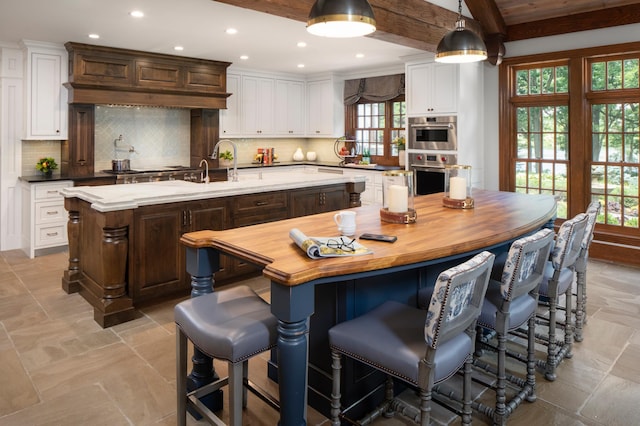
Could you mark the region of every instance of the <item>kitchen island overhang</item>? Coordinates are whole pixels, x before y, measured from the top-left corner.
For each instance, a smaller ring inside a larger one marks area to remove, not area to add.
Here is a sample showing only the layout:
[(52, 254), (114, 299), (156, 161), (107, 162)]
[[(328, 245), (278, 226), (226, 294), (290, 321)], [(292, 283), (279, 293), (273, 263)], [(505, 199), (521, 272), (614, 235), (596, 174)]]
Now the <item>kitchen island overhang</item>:
[[(253, 178), (242, 179), (238, 182), (212, 182), (207, 184), (179, 181), (168, 181), (92, 187), (74, 187), (65, 192), (65, 207), (68, 213), (69, 264), (62, 277), (62, 288), (68, 293), (78, 292), (94, 307), (94, 319), (104, 328), (138, 317), (135, 307), (172, 296), (189, 294), (191, 283), (185, 267), (185, 249), (178, 243), (182, 233), (206, 229), (225, 229), (273, 221), (325, 211), (330, 211), (360, 206), (360, 195), (365, 189), (365, 177), (303, 172), (265, 174), (264, 179)], [(225, 257), (218, 266), (229, 280), (251, 273), (255, 269), (251, 265), (239, 264), (229, 257)]]
[[(431, 284), (439, 272), (464, 260), (483, 250), (505, 251), (513, 240), (544, 227), (552, 227), (556, 212), (556, 202), (553, 196), (478, 190), (473, 193), (477, 207), (468, 210), (450, 209), (442, 206), (442, 194), (421, 195), (414, 200), (419, 220), (413, 224), (394, 224), (380, 221), (379, 206), (364, 206), (357, 208), (357, 235), (365, 233), (397, 235), (396, 243), (362, 241), (374, 254), (344, 258), (311, 259), (288, 237), (290, 229), (297, 228), (308, 235), (327, 237), (336, 233), (331, 214), (327, 213), (280, 221), (272, 224), (220, 231), (208, 230), (184, 234), (180, 240), (187, 248), (187, 258), (199, 260), (187, 263), (191, 276), (200, 283), (213, 283), (216, 259), (221, 254), (228, 254), (259, 266), (265, 276), (271, 280), (271, 311), (279, 318), (277, 355), (270, 365), (270, 376), (278, 379), (281, 408), (281, 425), (305, 425), (307, 403), (328, 416), (331, 387), (330, 357), (326, 341), (326, 330), (336, 323), (353, 318), (389, 299), (416, 305), (418, 289)], [(344, 368), (343, 402), (347, 407), (360, 400), (383, 381), (375, 382), (364, 394), (360, 386), (368, 377), (357, 375), (364, 370), (348, 368)], [(198, 291), (214, 291), (212, 287)]]

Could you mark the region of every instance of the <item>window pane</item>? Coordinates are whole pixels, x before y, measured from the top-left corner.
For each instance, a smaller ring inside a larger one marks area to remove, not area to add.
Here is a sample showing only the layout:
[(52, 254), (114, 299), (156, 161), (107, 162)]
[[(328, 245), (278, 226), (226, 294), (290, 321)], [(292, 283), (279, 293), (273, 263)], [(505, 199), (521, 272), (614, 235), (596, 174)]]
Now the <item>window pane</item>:
[(568, 133), (556, 133), (556, 160), (568, 160)]
[(541, 134), (535, 133), (530, 135), (530, 149), (529, 158), (538, 159), (542, 158), (542, 151)]
[(638, 132), (639, 128), (639, 103), (630, 103), (624, 105), (624, 132)]
[(622, 131), (622, 104), (608, 104), (608, 125), (607, 127), (609, 132), (617, 132)]
[(592, 106), (592, 132), (606, 132), (606, 105), (602, 104), (597, 104)]
[(566, 164), (560, 163), (555, 163), (555, 189), (565, 191), (567, 190), (567, 168)]
[(568, 66), (558, 66), (555, 68), (556, 72), (556, 93), (568, 93)]
[(625, 147), (625, 152), (624, 161), (630, 163), (636, 163), (640, 162), (639, 157), (639, 152), (640, 146), (639, 137), (638, 133), (631, 133), (629, 134), (625, 134), (625, 139), (624, 143)]
[(622, 89), (622, 61), (608, 61), (607, 64), (607, 89), (609, 90)]
[[(528, 166), (528, 180), (527, 184), (529, 188), (534, 188), (539, 189), (539, 184), (540, 180), (539, 173), (539, 168), (537, 163), (529, 163)], [(537, 193), (538, 191), (534, 192)]]
[(639, 88), (639, 72), (640, 74), (639, 65), (639, 59), (628, 59), (624, 61), (624, 65), (623, 84), (625, 88)]
[(543, 136), (543, 145), (542, 156), (541, 158), (553, 160), (555, 156), (555, 151), (554, 147), (555, 143), (554, 133), (544, 133)]
[(516, 79), (517, 95), (529, 95), (528, 88), (529, 84), (528, 83), (528, 70), (521, 70), (516, 72)]
[(603, 62), (595, 62), (591, 64), (591, 87), (593, 91), (605, 90), (606, 86), (605, 84), (606, 80), (605, 63)]
[(610, 133), (608, 138), (607, 155), (607, 161), (612, 162), (620, 162), (622, 159), (622, 135), (620, 134)]
[(542, 93), (545, 94), (555, 93), (555, 79), (554, 81), (555, 74), (553, 68), (542, 68)]
[(532, 94), (540, 94), (541, 92), (540, 86), (541, 84), (540, 80), (541, 78), (540, 74), (540, 69), (532, 69), (530, 70), (529, 93)]

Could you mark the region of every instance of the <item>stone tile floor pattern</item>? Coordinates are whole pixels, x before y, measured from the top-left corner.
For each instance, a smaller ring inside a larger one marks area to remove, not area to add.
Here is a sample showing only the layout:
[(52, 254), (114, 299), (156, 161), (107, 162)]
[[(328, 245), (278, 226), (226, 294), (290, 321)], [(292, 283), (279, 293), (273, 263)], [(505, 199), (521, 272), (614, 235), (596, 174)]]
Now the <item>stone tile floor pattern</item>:
[[(176, 425), (175, 402), (175, 334), (172, 308), (181, 298), (143, 309), (141, 318), (103, 330), (93, 320), (92, 307), (77, 294), (68, 295), (61, 289), (60, 279), (67, 262), (67, 252), (52, 254), (30, 259), (18, 250), (0, 253), (0, 425)], [(584, 341), (574, 344), (574, 356), (560, 365), (556, 382), (548, 382), (538, 373), (536, 402), (522, 404), (509, 419), (509, 425), (637, 425), (640, 412), (640, 269), (591, 260), (588, 272), (588, 323), (585, 327)], [(243, 422), (248, 425), (276, 425), (278, 414), (251, 394)], [(266, 354), (250, 361), (250, 377), (275, 394), (278, 388), (266, 378)], [(441, 408), (434, 408), (434, 417), (438, 424), (459, 424), (460, 420)], [(263, 278), (257, 278), (246, 282), (268, 299), (270, 286)], [(329, 420), (309, 407), (308, 425), (330, 425)], [(375, 425), (409, 425), (411, 421), (397, 416), (390, 419), (377, 419)], [(476, 386), (478, 399), (490, 403), (493, 393)], [(474, 412), (474, 424), (490, 424), (489, 419)], [(216, 362), (216, 369), (224, 375), (225, 364)], [(189, 416), (188, 425), (202, 424)], [(227, 415), (224, 409), (220, 415), (226, 421)]]

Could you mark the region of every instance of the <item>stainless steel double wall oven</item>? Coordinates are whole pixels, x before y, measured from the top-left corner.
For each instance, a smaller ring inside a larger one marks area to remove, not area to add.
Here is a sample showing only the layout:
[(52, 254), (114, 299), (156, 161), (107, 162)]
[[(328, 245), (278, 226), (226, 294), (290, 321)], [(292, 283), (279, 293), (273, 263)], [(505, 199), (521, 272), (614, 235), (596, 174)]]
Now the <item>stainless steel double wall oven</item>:
[(422, 195), (440, 192), (444, 191), (445, 164), (457, 165), (457, 116), (439, 116), (437, 117), (409, 117), (408, 122), (408, 159), (409, 167), (414, 173), (416, 195)]

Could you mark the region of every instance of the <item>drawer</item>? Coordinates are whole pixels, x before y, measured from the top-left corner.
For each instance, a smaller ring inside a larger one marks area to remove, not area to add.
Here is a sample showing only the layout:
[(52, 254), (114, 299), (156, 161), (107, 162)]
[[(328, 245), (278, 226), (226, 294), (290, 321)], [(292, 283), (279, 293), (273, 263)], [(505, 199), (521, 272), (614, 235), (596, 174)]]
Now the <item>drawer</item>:
[(263, 193), (244, 195), (235, 199), (234, 204), (234, 214), (242, 215), (247, 214), (253, 215), (259, 212), (263, 212), (266, 214), (273, 209), (287, 209), (287, 196), (285, 192), (271, 192), (269, 193)]
[(59, 193), (63, 188), (73, 186), (73, 182), (69, 181), (68, 182), (64, 182), (48, 184), (35, 184), (35, 200), (56, 199), (61, 199), (64, 197)]
[(64, 223), (67, 219), (66, 211), (62, 202), (58, 201), (53, 201), (49, 202), (39, 202), (35, 203), (35, 223), (39, 224)]
[(39, 248), (63, 245), (67, 244), (66, 224), (56, 224), (52, 225), (36, 225), (35, 244), (34, 243), (35, 248)]
[(262, 193), (245, 195), (235, 198), (233, 208), (234, 226), (244, 226), (254, 224), (286, 219), (288, 212), (288, 198), (285, 192), (273, 192), (269, 193)]

